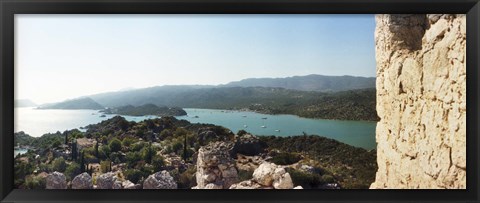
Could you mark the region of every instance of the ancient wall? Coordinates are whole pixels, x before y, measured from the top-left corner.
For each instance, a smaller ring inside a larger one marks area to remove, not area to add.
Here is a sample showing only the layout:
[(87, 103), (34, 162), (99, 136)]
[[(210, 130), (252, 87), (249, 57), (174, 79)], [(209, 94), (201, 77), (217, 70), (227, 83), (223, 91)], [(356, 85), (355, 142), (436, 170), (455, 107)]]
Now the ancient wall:
[(376, 180), (370, 188), (466, 188), (466, 68), (465, 64), (466, 50), (466, 15), (377, 15), (375, 36), (377, 69), (377, 112), (381, 119), (376, 130), (378, 171), (376, 175)]

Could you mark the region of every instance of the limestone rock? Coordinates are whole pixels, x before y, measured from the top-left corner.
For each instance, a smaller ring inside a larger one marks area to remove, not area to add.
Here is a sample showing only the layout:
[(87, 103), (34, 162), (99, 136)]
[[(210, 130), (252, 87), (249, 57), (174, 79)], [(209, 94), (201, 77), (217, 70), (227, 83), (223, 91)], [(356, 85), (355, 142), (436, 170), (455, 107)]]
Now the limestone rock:
[(96, 181), (97, 185), (97, 189), (113, 189), (114, 183), (116, 182), (117, 178), (115, 174), (116, 173), (111, 172), (107, 172), (109, 173), (105, 173), (98, 176)]
[(234, 143), (230, 142), (213, 142), (209, 144), (200, 148), (198, 152), (197, 163), (197, 169), (196, 176), (197, 184), (196, 189), (219, 189), (220, 187), (224, 189), (228, 189), (234, 183), (238, 182), (238, 172), (235, 166), (235, 161), (231, 157), (231, 153)]
[(143, 185), (143, 189), (177, 189), (177, 184), (169, 173), (170, 172), (163, 170), (165, 171), (158, 172), (149, 176), (144, 182)]
[(377, 113), (381, 119), (377, 125), (376, 133), (378, 170), (376, 174), (376, 179), (370, 188), (417, 189), (455, 188), (466, 189), (466, 60), (466, 16), (462, 14), (454, 15), (441, 15), (437, 14), (425, 15), (376, 15), (376, 28), (375, 35), (377, 70)]
[(272, 163), (266, 162), (265, 162), (262, 164), (254, 171), (253, 176), (253, 180), (262, 185), (264, 185), (268, 186), (273, 184), (274, 177), (274, 173), (276, 168), (276, 165)]
[(81, 174), (76, 176), (72, 181), (72, 189), (93, 189), (93, 185), (92, 178), (88, 173), (85, 172)]
[(46, 176), (46, 189), (67, 189), (67, 184), (65, 175), (62, 173), (56, 171), (52, 173)]

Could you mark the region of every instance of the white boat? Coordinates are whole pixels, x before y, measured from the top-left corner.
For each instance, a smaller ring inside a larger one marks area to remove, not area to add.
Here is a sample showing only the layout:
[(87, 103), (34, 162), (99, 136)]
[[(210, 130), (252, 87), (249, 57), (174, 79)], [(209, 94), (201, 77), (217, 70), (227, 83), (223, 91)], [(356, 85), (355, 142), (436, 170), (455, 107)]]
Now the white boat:
[(261, 125), (261, 128), (265, 128), (267, 127), (263, 125), (262, 127)]
[(244, 128), (249, 127), (246, 125), (244, 125)]
[(281, 131), (277, 129), (274, 131), (279, 132)]

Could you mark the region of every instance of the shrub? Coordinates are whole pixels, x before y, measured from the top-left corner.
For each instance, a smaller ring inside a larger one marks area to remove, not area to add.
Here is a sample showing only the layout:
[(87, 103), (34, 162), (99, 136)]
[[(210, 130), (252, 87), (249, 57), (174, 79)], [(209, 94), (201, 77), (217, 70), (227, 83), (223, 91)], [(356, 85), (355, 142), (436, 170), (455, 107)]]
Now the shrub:
[(26, 185), (28, 189), (45, 189), (46, 187), (46, 179), (44, 177), (38, 176), (29, 176), (26, 178), (25, 185)]
[(110, 147), (108, 145), (104, 145), (100, 147), (99, 150), (99, 157), (97, 158), (104, 160), (109, 158), (109, 156), (111, 153)]
[(189, 189), (197, 185), (196, 180), (195, 174), (196, 172), (196, 168), (194, 167), (189, 167), (187, 170), (182, 173), (179, 174), (178, 179), (178, 188), (182, 188)]
[(80, 165), (78, 163), (72, 162), (74, 163), (69, 164), (66, 169), (65, 171), (65, 175), (68, 181), (74, 180), (73, 179), (73, 178), (81, 173), (80, 169)]
[(161, 171), (165, 165), (165, 162), (163, 156), (159, 155), (154, 155), (152, 159), (152, 165), (154, 169), (154, 171)]
[(321, 185), (325, 184), (325, 183), (322, 178), (319, 174), (313, 174), (300, 171), (291, 169), (287, 169), (287, 171), (290, 175), (295, 186), (296, 185), (301, 185), (304, 189), (311, 188), (315, 188)]
[(126, 155), (126, 161), (128, 168), (131, 168), (137, 164), (137, 162), (141, 160), (141, 154), (138, 152), (128, 152)]
[(105, 161), (101, 161), (100, 164), (100, 169), (102, 173), (106, 173), (110, 171), (111, 171), (111, 161), (107, 160)]
[(58, 157), (60, 158), (56, 158), (52, 163), (52, 170), (55, 171), (61, 172), (63, 173), (66, 169), (66, 163), (63, 157)]
[(125, 137), (122, 142), (122, 145), (126, 147), (130, 147), (132, 144), (136, 142), (136, 139), (131, 137)]
[(296, 163), (301, 160), (301, 157), (298, 155), (291, 153), (278, 153), (273, 157), (271, 161), (276, 164), (279, 165), (288, 165)]
[(252, 179), (253, 175), (253, 172), (255, 171), (244, 170), (240, 170), (239, 168), (238, 172), (238, 176), (239, 182), (247, 180)]
[(116, 138), (115, 138), (111, 140), (109, 144), (109, 149), (110, 147), (111, 152), (117, 152), (121, 150), (122, 146), (122, 145), (121, 141)]
[(132, 181), (130, 182), (137, 184), (139, 180), (143, 178), (143, 175), (141, 171), (137, 169), (128, 169), (123, 172), (123, 173), (126, 179)]
[(237, 133), (237, 135), (242, 136), (248, 133), (244, 130), (239, 130)]

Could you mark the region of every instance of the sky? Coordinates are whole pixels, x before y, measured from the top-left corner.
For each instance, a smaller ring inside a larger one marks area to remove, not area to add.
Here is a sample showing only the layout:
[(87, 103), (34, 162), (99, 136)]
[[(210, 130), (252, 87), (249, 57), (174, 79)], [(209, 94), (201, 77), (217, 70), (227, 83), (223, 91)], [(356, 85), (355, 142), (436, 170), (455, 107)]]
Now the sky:
[(38, 104), (61, 101), (91, 94), (128, 89), (167, 85), (217, 85), (248, 78), (271, 78), (297, 76), (313, 74), (341, 76), (346, 75), (375, 77), (374, 31), (375, 27), (374, 15), (182, 15), (93, 15), (15, 14), (15, 99), (30, 99)]

